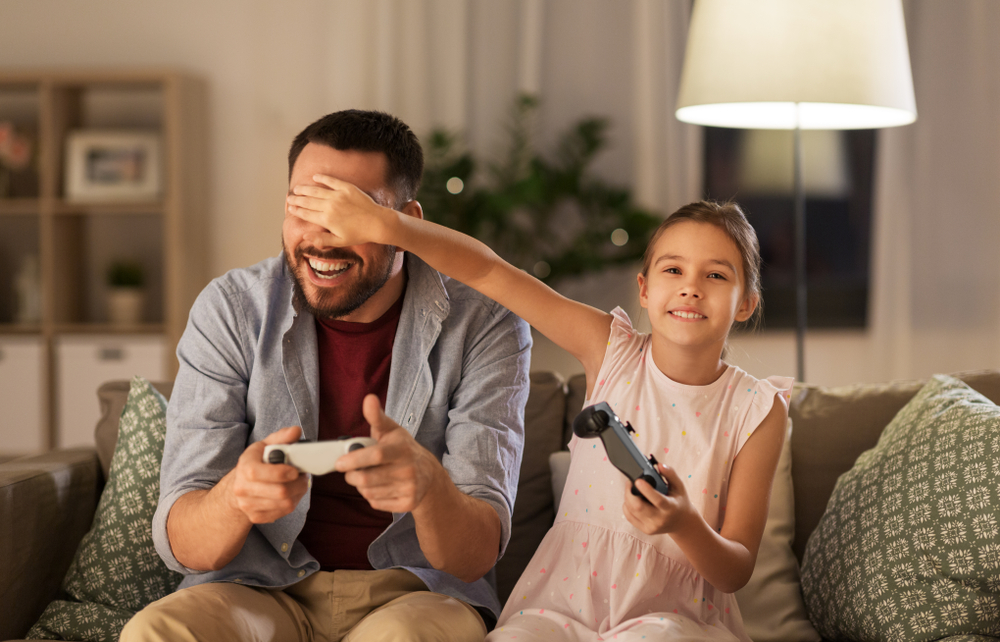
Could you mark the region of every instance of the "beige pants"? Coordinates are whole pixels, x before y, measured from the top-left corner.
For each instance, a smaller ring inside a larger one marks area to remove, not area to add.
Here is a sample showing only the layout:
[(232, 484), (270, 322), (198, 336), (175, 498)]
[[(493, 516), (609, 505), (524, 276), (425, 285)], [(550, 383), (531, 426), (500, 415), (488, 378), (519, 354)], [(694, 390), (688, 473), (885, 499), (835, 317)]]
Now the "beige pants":
[(185, 641), (220, 642), (229, 640), (283, 642), (339, 642), (417, 641), (482, 642), (487, 632), (481, 616), (470, 606), (454, 598), (429, 592), (423, 582), (410, 572), (400, 569), (370, 571), (339, 570), (334, 572), (318, 572), (298, 583), (282, 590), (256, 588), (232, 583), (207, 583), (181, 590), (151, 604), (137, 614), (124, 628), (120, 642)]

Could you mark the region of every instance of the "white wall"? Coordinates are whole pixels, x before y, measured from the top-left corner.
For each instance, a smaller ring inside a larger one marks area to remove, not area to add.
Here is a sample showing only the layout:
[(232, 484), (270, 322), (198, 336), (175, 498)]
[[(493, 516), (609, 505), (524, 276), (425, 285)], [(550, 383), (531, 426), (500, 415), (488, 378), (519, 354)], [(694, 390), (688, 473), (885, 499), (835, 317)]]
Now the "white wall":
[[(517, 90), (541, 89), (543, 103), (537, 122), (542, 147), (579, 116), (593, 113), (611, 118), (613, 143), (596, 165), (607, 179), (632, 185), (641, 203), (667, 212), (699, 196), (698, 129), (678, 123), (672, 115), (686, 28), (688, 2), (639, 0), (135, 0), (1, 0), (0, 5), (0, 65), (7, 67), (171, 66), (202, 74), (210, 87), (211, 213), (210, 265), (213, 276), (278, 252), (286, 173), (285, 156), (292, 137), (313, 119), (341, 107), (381, 108), (396, 113), (422, 134), (439, 124), (466, 131), (471, 148), (482, 156), (499, 151), (505, 112)], [(876, 270), (872, 327), (866, 332), (811, 332), (807, 341), (807, 378), (827, 384), (926, 376), (932, 372), (996, 366), (1000, 360), (1000, 252), (995, 251), (1000, 229), (1000, 75), (990, 39), (1000, 25), (1000, 3), (983, 0), (913, 0), (906, 3), (919, 113), (917, 125), (881, 135)], [(733, 339), (733, 360), (757, 375), (794, 372), (793, 338), (789, 332)], [(618, 304), (635, 311), (634, 276), (614, 273), (565, 285), (566, 291), (603, 307)], [(534, 367), (572, 371), (579, 367), (540, 340)]]

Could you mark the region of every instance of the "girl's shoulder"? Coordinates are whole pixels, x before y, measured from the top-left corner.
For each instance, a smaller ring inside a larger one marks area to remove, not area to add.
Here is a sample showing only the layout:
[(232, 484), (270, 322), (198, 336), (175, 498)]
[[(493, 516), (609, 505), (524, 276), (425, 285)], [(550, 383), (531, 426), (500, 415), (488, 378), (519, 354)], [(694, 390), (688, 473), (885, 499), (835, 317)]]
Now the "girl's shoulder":
[(779, 394), (788, 399), (795, 380), (791, 377), (772, 375), (763, 379), (759, 379), (748, 373), (738, 366), (728, 363), (728, 368), (723, 377), (728, 379), (727, 384), (744, 390), (758, 397), (767, 393), (769, 397)]
[(604, 360), (602, 364), (602, 369), (612, 364), (631, 361), (641, 357), (645, 346), (649, 339), (649, 335), (638, 331), (632, 323), (627, 313), (619, 306), (610, 312), (612, 317), (611, 328)]
[(620, 307), (617, 307), (610, 312), (612, 318), (611, 329), (608, 344), (612, 349), (618, 344), (628, 344), (635, 343), (637, 340), (641, 342), (646, 335), (637, 331), (625, 310)]
[(782, 398), (785, 402), (789, 400), (794, 380), (790, 377), (772, 376), (762, 379), (758, 379), (736, 366), (730, 365), (727, 374), (731, 378), (727, 385), (732, 391), (732, 401), (735, 409), (741, 409), (736, 413), (735, 422), (738, 427), (737, 453), (747, 440), (773, 408), (777, 398)]

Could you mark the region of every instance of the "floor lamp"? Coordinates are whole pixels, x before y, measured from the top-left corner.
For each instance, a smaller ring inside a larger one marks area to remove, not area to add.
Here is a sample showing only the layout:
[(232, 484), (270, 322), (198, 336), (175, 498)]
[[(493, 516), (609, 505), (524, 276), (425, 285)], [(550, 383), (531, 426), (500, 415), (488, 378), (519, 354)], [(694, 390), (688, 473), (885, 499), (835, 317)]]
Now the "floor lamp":
[(699, 125), (748, 129), (794, 129), (794, 220), (797, 380), (805, 381), (804, 342), (807, 320), (805, 193), (802, 181), (801, 129), (872, 129), (910, 124), (917, 118), (901, 0), (696, 0), (692, 12), (676, 113), (678, 120)]

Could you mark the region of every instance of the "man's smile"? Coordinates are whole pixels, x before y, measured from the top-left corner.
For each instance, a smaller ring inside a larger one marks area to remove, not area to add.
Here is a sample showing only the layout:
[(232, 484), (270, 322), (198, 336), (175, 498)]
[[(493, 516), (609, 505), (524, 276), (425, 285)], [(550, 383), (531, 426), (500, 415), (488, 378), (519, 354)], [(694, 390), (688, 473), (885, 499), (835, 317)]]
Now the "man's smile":
[(350, 261), (339, 260), (337, 261), (325, 261), (311, 257), (306, 257), (308, 264), (317, 278), (324, 279), (333, 279), (347, 271), (354, 263)]

